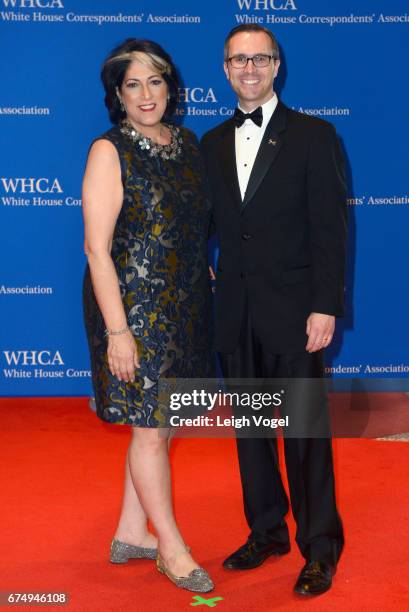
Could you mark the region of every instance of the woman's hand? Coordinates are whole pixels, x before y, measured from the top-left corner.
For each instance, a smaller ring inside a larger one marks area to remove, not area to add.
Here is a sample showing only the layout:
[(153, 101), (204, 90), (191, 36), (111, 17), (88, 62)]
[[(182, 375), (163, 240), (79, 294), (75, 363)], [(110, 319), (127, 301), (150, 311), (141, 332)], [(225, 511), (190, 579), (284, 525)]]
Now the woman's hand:
[(119, 381), (134, 382), (135, 378), (135, 368), (139, 368), (140, 366), (137, 348), (134, 337), (130, 331), (123, 334), (114, 336), (108, 336), (108, 346), (107, 350), (108, 362), (111, 373), (117, 377)]

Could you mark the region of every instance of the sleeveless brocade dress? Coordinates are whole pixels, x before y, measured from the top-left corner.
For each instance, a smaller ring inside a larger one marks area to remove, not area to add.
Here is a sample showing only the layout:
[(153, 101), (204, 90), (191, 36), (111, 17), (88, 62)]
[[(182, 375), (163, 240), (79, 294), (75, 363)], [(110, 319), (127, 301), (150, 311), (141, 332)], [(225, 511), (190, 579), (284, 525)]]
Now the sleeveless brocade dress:
[(88, 265), (85, 272), (83, 291), (84, 316), (91, 360), (92, 379), (98, 416), (106, 422), (146, 427), (157, 427), (165, 424), (165, 411), (158, 401), (158, 382), (160, 378), (206, 378), (214, 376), (214, 359), (211, 347), (211, 293), (208, 266), (207, 240), (210, 220), (210, 206), (207, 198), (202, 164), (196, 136), (185, 128), (172, 128), (172, 139), (177, 139), (180, 145), (176, 156), (167, 156), (166, 147), (155, 146), (153, 150), (141, 135), (141, 142), (136, 142), (119, 127), (114, 127), (100, 137), (109, 140), (116, 148), (120, 162), (124, 195), (123, 204), (115, 227), (111, 254), (119, 281), (120, 291), (128, 322), (137, 345), (141, 367), (135, 370), (135, 382), (119, 381), (109, 370), (107, 358), (107, 342), (104, 321), (94, 295)]

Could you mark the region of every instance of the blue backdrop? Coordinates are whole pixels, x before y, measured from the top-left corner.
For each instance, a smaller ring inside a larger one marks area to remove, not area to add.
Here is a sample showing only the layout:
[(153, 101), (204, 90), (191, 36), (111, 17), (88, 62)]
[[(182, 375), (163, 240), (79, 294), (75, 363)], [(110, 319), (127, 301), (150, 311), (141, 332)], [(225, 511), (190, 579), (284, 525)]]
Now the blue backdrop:
[(327, 372), (340, 376), (366, 376), (409, 377), (408, 278), (408, 250), (409, 206), (407, 173), (408, 113), (407, 108), (408, 86), (407, 73), (409, 8), (407, 0), (226, 0), (219, 2), (208, 0), (104, 0), (0, 0), (0, 41), (1, 75), (0, 113), (1, 133), (0, 203), (1, 220), (0, 335), (0, 395), (85, 395), (91, 392), (88, 354), (82, 320), (81, 289), (84, 265), (81, 201), (81, 182), (88, 147), (93, 138), (110, 126), (99, 77), (101, 63), (110, 50), (128, 36), (150, 38), (160, 43), (172, 55), (183, 77), (181, 119), (199, 135), (231, 115), (235, 100), (222, 71), (222, 51), (225, 34), (237, 24), (249, 21), (269, 26), (275, 32), (282, 50), (282, 63), (277, 90), (285, 103), (299, 111), (329, 119), (336, 127), (348, 160), (350, 231), (347, 286), (348, 314), (338, 325), (337, 336), (327, 355)]

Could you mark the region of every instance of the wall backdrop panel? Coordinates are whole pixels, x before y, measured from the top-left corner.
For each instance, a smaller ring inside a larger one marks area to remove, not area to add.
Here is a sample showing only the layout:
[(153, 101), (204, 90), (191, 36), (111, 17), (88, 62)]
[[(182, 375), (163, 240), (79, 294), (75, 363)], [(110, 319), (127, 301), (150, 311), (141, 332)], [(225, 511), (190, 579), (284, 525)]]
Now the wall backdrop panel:
[(333, 121), (345, 150), (348, 165), (350, 230), (347, 284), (348, 315), (338, 323), (337, 336), (327, 356), (327, 373), (337, 376), (409, 379), (409, 334), (408, 229), (409, 225), (407, 72), (409, 11), (407, 0), (243, 0), (203, 1), (174, 0), (0, 0), (1, 123), (0, 212), (1, 216), (0, 335), (0, 395), (88, 395), (91, 391), (88, 354), (82, 320), (81, 289), (84, 263), (81, 207), (81, 180), (90, 141), (110, 126), (99, 78), (101, 63), (109, 51), (126, 37), (151, 38), (169, 50), (182, 74), (180, 120), (199, 135), (231, 115), (236, 102), (222, 71), (222, 50), (225, 34), (238, 23), (255, 22), (271, 27), (281, 44), (282, 64), (277, 87), (282, 100), (292, 108)]

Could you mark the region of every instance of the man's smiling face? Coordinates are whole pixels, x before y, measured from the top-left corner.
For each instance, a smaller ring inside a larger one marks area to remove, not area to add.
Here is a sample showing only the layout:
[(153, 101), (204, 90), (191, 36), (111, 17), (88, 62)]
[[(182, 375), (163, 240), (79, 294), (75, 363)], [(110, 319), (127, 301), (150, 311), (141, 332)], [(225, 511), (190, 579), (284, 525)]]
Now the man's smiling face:
[[(252, 61), (248, 61), (246, 67), (242, 68), (233, 68), (230, 62), (225, 62), (224, 67), (225, 73), (238, 97), (240, 105), (245, 111), (250, 111), (266, 102), (272, 97), (274, 79), (277, 75), (280, 61), (272, 59), (267, 66), (255, 68)], [(263, 32), (239, 32), (230, 39), (228, 49), (228, 58), (241, 55), (248, 57), (252, 57), (259, 54), (273, 56), (273, 50), (271, 41), (268, 35)]]

